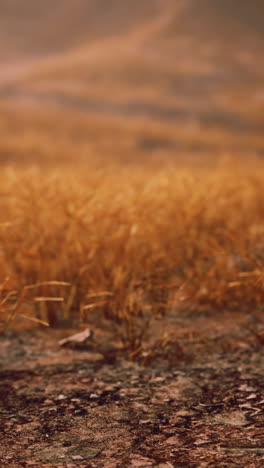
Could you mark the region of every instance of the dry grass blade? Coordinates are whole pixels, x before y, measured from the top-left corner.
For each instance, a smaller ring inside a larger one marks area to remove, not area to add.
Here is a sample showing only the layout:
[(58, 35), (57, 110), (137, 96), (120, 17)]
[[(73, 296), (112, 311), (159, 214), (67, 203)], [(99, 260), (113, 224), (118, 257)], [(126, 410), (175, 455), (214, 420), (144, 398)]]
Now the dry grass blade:
[(49, 323), (46, 321), (39, 319), (35, 317), (30, 316), (23, 314), (19, 314), (20, 317), (26, 320), (28, 320), (37, 324), (42, 325), (46, 327), (49, 327)]
[(64, 298), (60, 297), (35, 297), (34, 300), (36, 302), (64, 302)]
[(34, 289), (36, 289), (40, 287), (47, 286), (63, 286), (70, 287), (71, 285), (71, 284), (66, 282), (60, 281), (42, 281), (44, 282), (39, 282), (34, 284), (28, 285), (24, 287), (24, 290), (27, 291)]

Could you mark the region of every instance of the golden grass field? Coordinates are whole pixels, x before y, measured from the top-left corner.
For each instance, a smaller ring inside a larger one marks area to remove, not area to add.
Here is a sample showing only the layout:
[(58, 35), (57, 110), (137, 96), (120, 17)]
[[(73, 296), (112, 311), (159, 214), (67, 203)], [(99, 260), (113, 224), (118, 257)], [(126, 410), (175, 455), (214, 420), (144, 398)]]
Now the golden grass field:
[[(264, 287), (263, 280), (264, 258), (263, 190), (264, 182), (263, 162), (260, 158), (242, 160), (223, 153), (211, 160), (170, 159), (151, 158), (142, 165), (140, 153), (133, 152), (135, 157), (122, 160), (110, 153), (107, 158), (107, 137), (102, 144), (97, 134), (99, 124), (94, 121), (89, 128), (95, 134), (90, 148), (86, 138), (82, 144), (80, 135), (88, 120), (81, 115), (72, 122), (61, 115), (65, 134), (72, 137), (65, 141), (61, 135), (53, 135), (51, 115), (34, 118), (34, 113), (12, 115), (10, 109), (2, 120), (2, 129), (5, 122), (5, 135), (1, 141), (1, 150), (9, 151), (19, 162), (2, 165), (0, 190), (1, 301), (1, 317), (3, 327), (13, 317), (19, 318), (29, 316), (56, 326), (72, 318), (84, 323), (96, 315), (125, 323), (125, 335), (132, 347), (137, 345), (142, 326), (146, 326), (151, 316), (161, 316), (173, 310), (209, 311), (219, 313), (234, 310), (254, 311), (263, 308)], [(124, 126), (123, 131), (112, 122), (103, 130), (112, 142), (119, 141), (120, 152), (133, 144), (143, 131), (140, 125)], [(101, 143), (102, 160), (93, 158)], [(75, 154), (80, 155), (79, 164), (75, 164)], [(74, 134), (79, 130), (78, 141), (74, 141)], [(53, 119), (59, 119), (56, 112)]]
[[(43, 29), (36, 29), (36, 13), (47, 23), (40, 10), (29, 9), (33, 16), (19, 21), (24, 41), (10, 42), (10, 57), (6, 57), (6, 49), (2, 47), (3, 74), (0, 81), (0, 158), (1, 162), (0, 187), (1, 320), (4, 327), (13, 318), (29, 317), (56, 326), (72, 318), (86, 322), (92, 314), (126, 324), (126, 338), (135, 348), (140, 335), (136, 324), (146, 325), (150, 316), (161, 316), (172, 310), (211, 311), (217, 313), (232, 310), (260, 310), (263, 306), (264, 232), (263, 213), (264, 209), (263, 114), (262, 67), (260, 63), (260, 38), (247, 31), (243, 36), (245, 46), (238, 50), (232, 42), (219, 41), (222, 32), (231, 31), (233, 27), (221, 30), (221, 20), (214, 31), (197, 23), (194, 30), (187, 14), (180, 22), (187, 28), (176, 35), (179, 6), (168, 0), (163, 5), (154, 1), (137, 6), (132, 19), (130, 9), (123, 11), (119, 1), (114, 2), (112, 29), (107, 29), (101, 15), (97, 16), (97, 30), (85, 37), (81, 13), (88, 3), (80, 1), (72, 25), (73, 31), (63, 30), (58, 41), (54, 40), (57, 24), (50, 22), (49, 43)], [(9, 40), (8, 30), (2, 28), (2, 44)], [(11, 21), (8, 3), (2, 1), (6, 16)], [(77, 45), (73, 40), (77, 30), (80, 34)], [(89, 12), (98, 12), (90, 1)], [(129, 21), (122, 25), (122, 14)], [(37, 40), (30, 42), (30, 34)], [(48, 50), (43, 51), (43, 40)]]

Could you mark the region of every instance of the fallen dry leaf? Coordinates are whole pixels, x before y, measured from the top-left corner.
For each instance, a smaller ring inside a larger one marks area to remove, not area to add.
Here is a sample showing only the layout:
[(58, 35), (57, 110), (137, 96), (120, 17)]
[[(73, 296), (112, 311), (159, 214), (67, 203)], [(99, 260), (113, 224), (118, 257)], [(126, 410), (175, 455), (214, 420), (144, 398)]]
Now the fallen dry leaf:
[(81, 332), (72, 335), (59, 341), (59, 345), (62, 346), (70, 346), (77, 344), (82, 344), (82, 345), (90, 343), (88, 342), (93, 342), (94, 333), (92, 329), (87, 328)]

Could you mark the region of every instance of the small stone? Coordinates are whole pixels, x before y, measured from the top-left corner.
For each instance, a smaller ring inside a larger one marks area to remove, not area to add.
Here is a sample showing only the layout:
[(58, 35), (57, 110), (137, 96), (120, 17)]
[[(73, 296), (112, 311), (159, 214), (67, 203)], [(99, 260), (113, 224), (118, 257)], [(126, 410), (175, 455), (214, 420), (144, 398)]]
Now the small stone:
[(158, 464), (158, 468), (174, 468), (174, 465), (173, 465), (169, 462), (165, 463), (163, 463), (159, 465)]
[(100, 396), (95, 393), (91, 393), (90, 395), (90, 399), (98, 399)]

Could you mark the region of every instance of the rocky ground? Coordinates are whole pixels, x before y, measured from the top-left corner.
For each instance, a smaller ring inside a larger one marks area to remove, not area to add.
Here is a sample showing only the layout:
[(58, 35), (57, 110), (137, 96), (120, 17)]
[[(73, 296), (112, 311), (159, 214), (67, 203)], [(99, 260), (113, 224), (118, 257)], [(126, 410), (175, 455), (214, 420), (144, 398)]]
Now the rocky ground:
[(264, 362), (262, 336), (258, 321), (254, 329), (243, 325), (244, 318), (225, 315), (221, 317), (182, 317), (182, 321), (178, 323), (178, 337), (175, 344), (151, 355), (147, 353), (139, 362), (130, 361), (125, 353), (109, 344), (109, 353), (100, 351), (100, 337), (96, 349), (60, 347), (58, 341), (68, 335), (68, 330), (54, 330), (30, 329), (22, 331), (3, 332), (0, 342), (1, 356), (0, 379), (0, 448), (1, 466), (16, 467), (161, 467), (260, 467), (264, 465)]

